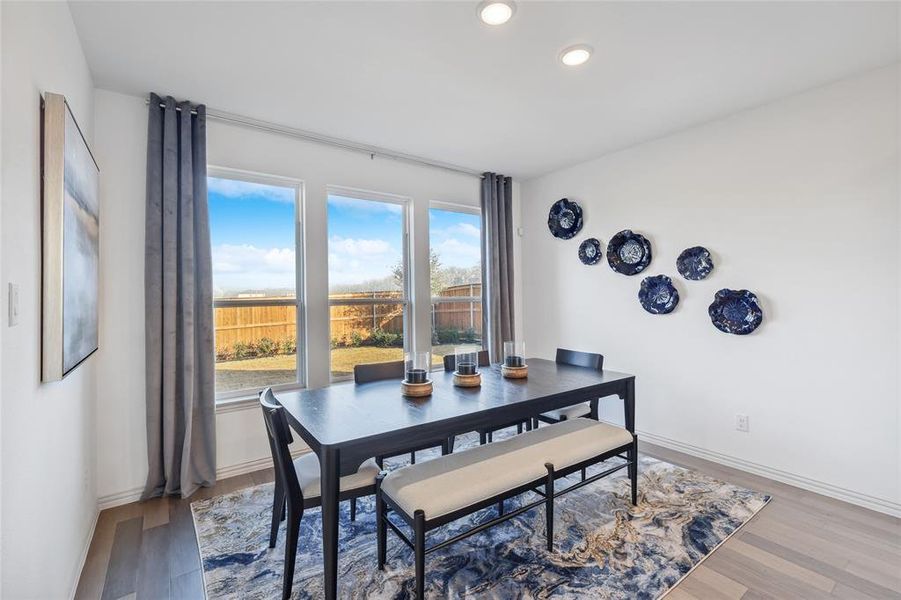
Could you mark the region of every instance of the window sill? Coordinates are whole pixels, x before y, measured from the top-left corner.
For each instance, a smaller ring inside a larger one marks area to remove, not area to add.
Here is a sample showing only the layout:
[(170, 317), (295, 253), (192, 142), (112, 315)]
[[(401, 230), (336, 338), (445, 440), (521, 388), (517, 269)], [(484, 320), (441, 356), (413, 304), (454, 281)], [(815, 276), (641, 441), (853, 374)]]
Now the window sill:
[[(238, 396), (219, 399), (215, 400), (215, 410), (216, 414), (223, 414), (253, 409), (259, 407), (259, 392), (250, 392), (245, 395)], [(285, 388), (273, 389), (276, 394), (283, 392), (291, 392), (303, 390), (306, 387), (297, 385)]]

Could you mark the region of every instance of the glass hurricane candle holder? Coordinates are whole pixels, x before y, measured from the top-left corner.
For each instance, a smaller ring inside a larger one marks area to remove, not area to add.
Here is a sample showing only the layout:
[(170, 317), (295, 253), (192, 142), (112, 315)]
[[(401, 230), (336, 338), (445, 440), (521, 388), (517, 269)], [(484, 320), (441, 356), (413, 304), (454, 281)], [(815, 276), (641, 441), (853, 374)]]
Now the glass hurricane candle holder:
[(504, 366), (511, 368), (520, 368), (526, 366), (525, 359), (525, 351), (523, 341), (505, 341), (503, 345), (504, 359)]
[(412, 384), (422, 384), (428, 382), (428, 376), (431, 366), (431, 352), (411, 352), (405, 354), (405, 382)]
[(480, 350), (473, 346), (457, 346), (454, 351), (455, 355), (455, 372), (461, 375), (475, 375), (479, 373), (478, 356)]

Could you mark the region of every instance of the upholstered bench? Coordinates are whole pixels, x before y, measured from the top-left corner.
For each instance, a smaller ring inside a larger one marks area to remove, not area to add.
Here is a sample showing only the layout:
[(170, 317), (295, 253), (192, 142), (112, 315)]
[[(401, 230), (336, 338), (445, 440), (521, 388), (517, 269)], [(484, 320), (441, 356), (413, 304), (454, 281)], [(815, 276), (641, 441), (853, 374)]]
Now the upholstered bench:
[[(553, 550), (553, 498), (628, 467), (632, 485), (632, 502), (636, 502), (637, 484), (637, 437), (622, 428), (584, 418), (576, 418), (527, 432), (507, 439), (457, 452), (422, 463), (401, 468), (378, 477), (376, 495), (378, 567), (383, 570), (386, 558), (387, 528), (391, 528), (403, 541), (414, 549), (417, 595), (422, 598), (424, 587), (424, 555), (544, 504), (546, 509), (548, 550)], [(498, 517), (429, 548), (425, 548), (425, 532), (495, 504), (501, 507)], [(560, 491), (554, 491), (554, 480), (613, 457), (623, 458), (624, 462)], [(529, 491), (538, 493), (542, 498), (524, 505), (504, 515), (502, 501)], [(412, 542), (388, 517), (391, 509), (414, 530)]]

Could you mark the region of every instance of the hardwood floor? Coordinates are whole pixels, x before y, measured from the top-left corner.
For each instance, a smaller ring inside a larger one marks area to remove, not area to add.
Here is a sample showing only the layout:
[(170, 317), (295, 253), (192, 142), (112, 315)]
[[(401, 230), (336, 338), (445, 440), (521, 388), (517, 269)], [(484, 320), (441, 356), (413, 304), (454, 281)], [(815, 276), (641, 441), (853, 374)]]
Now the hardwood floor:
[[(668, 594), (667, 600), (792, 599), (798, 598), (901, 599), (901, 520), (657, 446), (641, 444), (642, 452), (710, 475), (726, 481), (771, 494), (774, 498), (760, 513)], [(203, 490), (190, 500), (160, 499), (118, 507), (101, 512), (76, 594), (76, 599), (110, 599), (129, 598), (154, 600), (203, 598), (202, 575), (189, 502), (273, 480), (271, 469), (222, 480), (213, 488)]]

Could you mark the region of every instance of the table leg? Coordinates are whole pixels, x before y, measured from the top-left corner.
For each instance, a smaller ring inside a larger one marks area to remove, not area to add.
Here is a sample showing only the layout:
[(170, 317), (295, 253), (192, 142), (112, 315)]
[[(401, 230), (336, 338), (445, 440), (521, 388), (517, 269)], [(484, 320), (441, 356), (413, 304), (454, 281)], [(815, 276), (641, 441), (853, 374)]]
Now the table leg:
[(337, 596), (338, 550), (339, 492), (339, 471), (340, 467), (339, 452), (335, 449), (323, 449), (319, 457), (321, 469), (321, 505), (324, 583), (324, 596), (326, 600), (334, 600)]
[(624, 415), (625, 427), (629, 432), (634, 433), (635, 431), (635, 397), (634, 380), (629, 380), (625, 382), (625, 388), (621, 396), (624, 402)]

